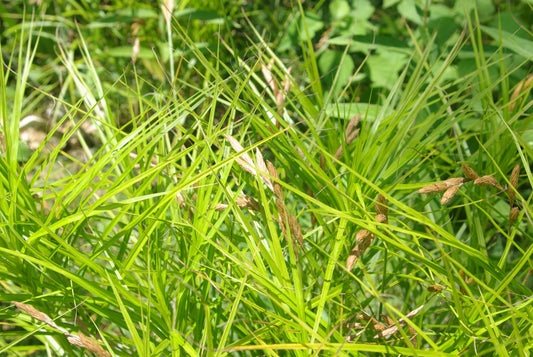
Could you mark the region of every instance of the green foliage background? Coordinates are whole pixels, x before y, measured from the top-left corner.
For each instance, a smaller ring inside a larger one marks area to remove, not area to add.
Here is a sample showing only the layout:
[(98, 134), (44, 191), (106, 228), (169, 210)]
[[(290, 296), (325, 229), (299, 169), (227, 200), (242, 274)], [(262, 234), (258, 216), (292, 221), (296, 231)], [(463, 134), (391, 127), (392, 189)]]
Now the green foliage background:
[[(2, 65), (0, 85), (2, 155), (0, 159), (0, 320), (2, 327), (0, 351), (9, 355), (44, 354), (82, 355), (91, 353), (68, 342), (66, 333), (13, 307), (12, 301), (22, 302), (48, 315), (68, 333), (89, 335), (111, 355), (402, 355), (425, 356), (480, 355), (529, 355), (533, 338), (531, 217), (533, 138), (531, 83), (532, 54), (531, 2), (457, 1), (239, 1), (183, 1), (176, 3), (168, 22), (162, 3), (58, 1), (0, 3)], [(421, 187), (462, 175), (461, 164), (468, 164), (480, 175), (492, 175), (503, 188), (464, 184), (449, 204), (440, 205), (440, 196), (415, 193)], [(294, 217), (303, 234), (304, 246), (293, 251), (294, 228), (281, 226), (283, 210), (267, 183), (271, 179), (282, 187), (285, 210)], [(376, 237), (351, 271), (345, 267), (359, 231), (368, 230)], [(47, 126), (44, 139), (34, 149), (19, 135), (37, 118)], [(388, 200), (388, 224), (375, 222), (375, 203), (378, 192)], [(509, 202), (510, 173), (517, 163), (521, 168), (514, 202)], [(345, 134), (350, 119), (360, 114), (359, 135), (350, 143)], [(262, 156), (273, 164), (280, 177), (260, 172)], [(378, 335), (378, 322), (387, 327), (398, 326), (398, 333), (386, 338)], [(241, 207), (241, 197), (257, 200), (257, 211)], [(264, 70), (269, 63), (276, 87), (265, 78)], [(518, 221), (510, 222), (510, 208), (519, 207)], [(238, 163), (249, 153), (252, 171)], [(243, 148), (239, 153), (225, 135), (230, 134)], [(427, 288), (437, 284), (446, 288), (436, 294)], [(275, 88), (285, 91), (281, 103)], [(140, 50), (132, 59), (136, 40)]]

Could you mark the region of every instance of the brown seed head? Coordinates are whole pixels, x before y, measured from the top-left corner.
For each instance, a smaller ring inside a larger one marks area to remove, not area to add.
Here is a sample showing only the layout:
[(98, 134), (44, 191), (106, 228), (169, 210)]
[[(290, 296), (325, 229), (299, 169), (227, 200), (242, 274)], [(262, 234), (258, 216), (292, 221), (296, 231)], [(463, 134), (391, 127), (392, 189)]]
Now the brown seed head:
[(519, 213), (519, 208), (515, 206), (510, 210), (509, 219), (509, 229), (515, 223), (518, 217)]
[(375, 216), (376, 221), (380, 223), (384, 223), (386, 224), (388, 223), (387, 218), (387, 216), (383, 214), (379, 214)]
[(140, 51), (140, 38), (136, 36), (134, 39), (134, 43), (132, 47), (132, 62), (134, 62), (135, 64), (138, 55)]
[(356, 243), (359, 243), (367, 239), (372, 235), (370, 231), (364, 229), (357, 232), (356, 237)]
[(382, 214), (386, 216), (387, 216), (388, 213), (387, 200), (380, 192), (377, 197), (377, 201), (375, 205), (375, 209), (377, 214)]
[(34, 308), (33, 306), (18, 302), (14, 301), (11, 302), (14, 304), (20, 309), (24, 311), (31, 316), (36, 319), (42, 322), (49, 324), (53, 324), (53, 320), (46, 314)]
[[(408, 325), (408, 328), (411, 335), (415, 335), (417, 332), (415, 328), (414, 330), (414, 327), (410, 325)], [(416, 348), (417, 347), (417, 343), (416, 339), (412, 339), (413, 346)]]
[[(357, 125), (358, 125), (361, 114), (359, 113), (350, 120), (347, 126), (345, 133), (345, 137), (348, 139), (351, 137), (354, 132), (358, 132), (358, 130), (354, 130)], [(352, 142), (348, 140), (347, 141), (348, 144)]]
[(283, 192), (280, 184), (279, 183), (279, 176), (275, 167), (269, 160), (266, 164), (268, 172), (274, 179), (272, 183), (274, 195), (279, 199), (283, 199)]
[(228, 204), (218, 204), (215, 206), (215, 210), (219, 212), (223, 211), (228, 208)]
[(267, 64), (269, 65), (261, 64), (261, 69), (263, 76), (265, 79), (268, 85), (271, 89), (272, 90), (274, 95), (278, 95), (277, 94), (279, 90), (278, 86), (273, 76), (271, 71), (272, 69), (272, 63)]
[(80, 342), (81, 340), (82, 346), (80, 347), (83, 347), (96, 354), (97, 356), (102, 357), (110, 356), (110, 354), (106, 351), (97, 343), (91, 339), (87, 337), (80, 331), (78, 334), (79, 338)]
[(361, 129), (357, 129), (355, 130), (348, 136), (346, 140), (347, 144), (348, 144), (352, 143), (355, 138), (358, 134), (360, 130)]
[[(374, 336), (374, 338), (379, 338), (388, 337), (398, 332), (399, 330), (399, 326), (405, 326), (406, 322), (404, 318), (400, 318), (402, 319), (399, 319), (397, 323), (396, 323), (392, 326)], [(421, 305), (421, 306), (410, 312), (406, 315), (404, 316), (408, 319), (410, 319), (416, 315), (424, 306), (425, 305)]]
[(343, 153), (343, 149), (342, 145), (340, 145), (336, 152), (334, 156), (335, 159), (339, 159), (342, 155)]
[(517, 189), (520, 170), (520, 163), (518, 163), (513, 169), (509, 180), (511, 185), (510, 184), (509, 191), (509, 203), (511, 207), (514, 205), (515, 191)]
[[(256, 174), (255, 170), (255, 166), (251, 158), (248, 153), (244, 153), (235, 159), (235, 160), (243, 169), (253, 175)], [(237, 139), (228, 134), (223, 134), (229, 142), (233, 149), (238, 153), (244, 150), (243, 146), (239, 143)]]
[(268, 159), (266, 163), (268, 172), (274, 179), (279, 180), (279, 176), (275, 167)]
[(395, 324), (393, 319), (391, 318), (387, 315), (382, 314), (381, 316), (382, 318), (386, 323), (386, 324), (390, 326)]
[(367, 230), (360, 230), (356, 235), (356, 241), (357, 245), (353, 248), (347, 260), (347, 270), (351, 270), (357, 261), (372, 242), (374, 237), (372, 233)]
[(444, 183), (448, 185), (448, 187), (456, 186), (460, 186), (467, 181), (469, 181), (466, 179), (461, 177), (459, 178), (450, 178), (444, 181)]
[(459, 189), (460, 186), (452, 186), (444, 192), (444, 193), (441, 200), (441, 205), (444, 205), (448, 203), (455, 195)]
[(383, 323), (379, 323), (379, 322), (373, 325), (372, 326), (373, 329), (380, 332), (385, 330), (387, 329), (387, 325), (386, 327)]
[(346, 323), (344, 326), (344, 328), (351, 329), (362, 329), (366, 327), (366, 324), (364, 324), (357, 322), (353, 322), (355, 323)]
[(286, 208), (282, 200), (280, 199), (276, 199), (275, 201), (278, 209), (279, 220), (280, 225), (282, 228), (284, 235), (286, 235), (286, 231), (285, 231), (288, 221), (288, 216)]
[(420, 188), (417, 192), (422, 194), (427, 193), (437, 193), (443, 191), (444, 191), (449, 188), (449, 187), (450, 186), (443, 182), (441, 182), (434, 184), (430, 185)]
[(257, 170), (259, 173), (261, 178), (267, 187), (273, 192), (273, 186), (269, 176), (265, 175), (268, 173), (268, 169), (263, 158), (262, 154), (259, 149), (256, 148), (256, 154)]
[(236, 199), (236, 202), (239, 207), (247, 208), (251, 210), (258, 211), (260, 211), (260, 206), (258, 202), (253, 198), (249, 196), (243, 194), (243, 196)]
[(66, 336), (68, 337), (67, 338), (68, 342), (76, 346), (84, 348), (85, 347), (84, 345), (81, 341), (79, 337), (79, 336), (71, 334)]
[(364, 252), (372, 242), (374, 238), (374, 233), (373, 235), (372, 233), (359, 243), (359, 247), (361, 254), (364, 253)]
[(347, 259), (346, 263), (346, 267), (348, 271), (351, 271), (355, 265), (361, 254), (360, 254), (358, 246), (357, 246), (353, 248), (350, 254)]
[(174, 8), (175, 4), (175, 2), (170, 0), (164, 0), (162, 5), (161, 6), (162, 11), (166, 21), (168, 27), (170, 27), (170, 25)]
[(304, 247), (304, 242), (302, 233), (301, 228), (298, 222), (294, 216), (290, 215), (289, 218), (289, 228), (290, 228), (293, 239), (295, 238), (302, 247)]
[(371, 321), (372, 319), (374, 320), (373, 323), (375, 323), (379, 322), (372, 317), (364, 314), (358, 314), (356, 317), (357, 319), (367, 321)]
[(503, 190), (502, 186), (499, 183), (493, 176), (489, 175), (486, 175), (475, 179), (474, 184), (477, 185), (484, 186), (495, 187), (501, 190)]
[(478, 178), (479, 176), (472, 168), (467, 165), (463, 163), (462, 165), (462, 169), (464, 176), (470, 180), (474, 180)]
[(427, 290), (430, 292), (439, 292), (445, 289), (446, 289), (446, 287), (441, 285), (435, 284), (436, 285), (431, 285), (427, 287)]

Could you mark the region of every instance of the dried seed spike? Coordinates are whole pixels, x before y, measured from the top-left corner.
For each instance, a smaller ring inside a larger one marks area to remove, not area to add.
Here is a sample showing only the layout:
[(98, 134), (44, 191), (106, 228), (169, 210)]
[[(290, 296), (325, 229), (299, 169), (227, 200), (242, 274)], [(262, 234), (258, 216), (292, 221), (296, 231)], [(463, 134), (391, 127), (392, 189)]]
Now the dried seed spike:
[(272, 183), (270, 179), (266, 174), (268, 173), (268, 169), (266, 165), (262, 155), (259, 149), (256, 148), (256, 156), (257, 168), (259, 172), (260, 176), (267, 187), (273, 192), (273, 187)]
[(239, 166), (247, 172), (253, 175), (256, 175), (256, 172), (253, 166), (249, 165), (248, 161), (249, 157), (250, 156), (246, 157), (247, 155), (248, 154), (243, 154), (245, 155), (241, 155), (245, 158), (237, 157), (235, 160)]
[(53, 324), (55, 325), (52, 319), (46, 314), (34, 308), (33, 306), (18, 302), (14, 301), (12, 301), (12, 303), (32, 317), (36, 319), (49, 325)]
[(268, 172), (274, 179), (279, 180), (279, 176), (275, 167), (271, 162), (267, 160), (266, 165), (267, 163), (267, 168)]
[(353, 323), (346, 323), (344, 326), (344, 328), (349, 329), (362, 329), (366, 327), (366, 325), (361, 323), (355, 322)]
[(372, 242), (374, 238), (374, 234), (371, 233), (367, 231), (370, 234), (365, 234), (363, 239), (360, 240), (358, 245), (360, 253), (361, 254), (365, 253), (364, 252)]
[(372, 316), (371, 316), (364, 314), (358, 314), (356, 317), (357, 319), (362, 320), (366, 322), (370, 322), (372, 324), (378, 324), (379, 322), (377, 319)]
[[(345, 133), (345, 137), (348, 138), (353, 134), (355, 128), (358, 124), (361, 116), (360, 112), (359, 114), (355, 115), (349, 122), (346, 129)], [(347, 141), (349, 144), (348, 140)]]
[(237, 205), (240, 207), (247, 208), (251, 210), (258, 211), (260, 211), (260, 206), (258, 202), (253, 198), (249, 196), (243, 194), (242, 197), (238, 197), (236, 200)]
[(138, 55), (140, 51), (140, 39), (139, 37), (135, 37), (133, 46), (132, 47), (132, 62), (135, 63)]
[(387, 326), (386, 326), (382, 323), (379, 322), (373, 325), (372, 326), (373, 329), (377, 331), (381, 332), (387, 329)]
[(375, 216), (375, 220), (380, 223), (384, 223), (386, 224), (388, 223), (387, 216), (383, 214), (379, 214)]
[(355, 130), (347, 137), (346, 142), (348, 145), (352, 143), (355, 138), (358, 134), (360, 130), (361, 129), (357, 129)]
[(443, 182), (441, 182), (434, 184), (430, 185), (420, 188), (417, 192), (422, 194), (425, 193), (437, 193), (443, 191), (444, 191), (449, 188), (449, 187), (450, 186)]
[(455, 195), (458, 191), (460, 186), (452, 186), (447, 190), (445, 191), (441, 200), (441, 205), (444, 205), (448, 203)]
[(169, 26), (170, 27), (171, 20), (175, 4), (174, 5), (174, 1), (164, 0), (162, 6), (161, 4), (162, 11), (166, 21), (168, 27)]
[(503, 190), (502, 186), (499, 183), (493, 176), (489, 175), (485, 175), (476, 179), (474, 182), (474, 185), (486, 186), (491, 187), (495, 187), (501, 190)]
[(510, 185), (508, 189), (509, 195), (509, 203), (511, 207), (514, 205), (515, 191), (517, 189), (520, 170), (520, 163), (518, 163), (513, 169), (509, 180), (511, 185)]
[(388, 212), (387, 201), (385, 197), (380, 193), (379, 193), (377, 197), (377, 201), (375, 204), (375, 208), (377, 215), (382, 214), (386, 216), (387, 216)]
[(444, 181), (444, 182), (448, 187), (457, 186), (461, 186), (464, 182), (469, 181), (464, 178), (460, 177), (461, 178), (450, 178)]
[[(358, 123), (361, 115), (359, 113), (358, 115), (352, 118), (348, 124), (346, 129), (345, 134), (346, 145), (349, 145), (354, 139), (357, 135), (359, 131), (359, 129), (354, 130)], [(343, 148), (342, 144), (341, 144), (334, 155), (335, 159), (339, 159), (342, 156), (343, 152)]]
[[(356, 317), (357, 319), (366, 321), (370, 321), (373, 317), (363, 314), (358, 314)], [(377, 324), (377, 319), (376, 322)]]
[(356, 243), (358, 243), (358, 244), (363, 241), (367, 239), (367, 238), (371, 236), (371, 232), (363, 229), (364, 230), (360, 230), (356, 235)]
[(278, 113), (281, 113), (281, 109), (282, 109), (285, 102), (285, 94), (283, 91), (279, 90), (276, 96), (276, 103), (279, 110), (278, 109)]
[(479, 176), (472, 168), (467, 165), (463, 163), (462, 165), (462, 169), (464, 176), (470, 180), (474, 180), (478, 178)]
[(264, 78), (268, 85), (272, 90), (275, 97), (277, 95), (279, 90), (278, 87), (277, 83), (275, 81), (271, 71), (272, 67), (272, 63), (270, 63), (267, 65), (262, 64), (261, 66), (261, 70)]
[(91, 339), (87, 337), (80, 331), (78, 334), (80, 340), (83, 346), (81, 347), (84, 347), (90, 351), (96, 354), (97, 356), (104, 357), (110, 356), (110, 354), (106, 351), (97, 343)]
[(509, 219), (509, 231), (512, 226), (513, 226), (517, 219), (519, 214), (519, 208), (515, 206), (510, 210)]
[[(408, 328), (411, 335), (415, 335), (417, 333), (415, 329), (410, 325), (408, 325)], [(413, 342), (414, 347), (416, 348), (416, 339), (414, 339)]]
[(342, 156), (343, 152), (343, 148), (342, 145), (340, 146), (339, 147), (334, 155), (335, 160), (336, 159), (338, 159)]
[(79, 337), (79, 336), (74, 335), (70, 334), (66, 336), (68, 337), (67, 338), (68, 342), (76, 346), (83, 348), (85, 347), (83, 343), (81, 341)]
[(279, 222), (282, 229), (284, 235), (286, 236), (286, 229), (288, 221), (287, 213), (286, 208), (282, 200), (278, 199), (276, 199), (276, 205), (278, 209)]
[(304, 247), (304, 243), (303, 236), (301, 230), (301, 228), (296, 219), (294, 216), (290, 215), (289, 218), (289, 229), (290, 227), (292, 237), (296, 239), (301, 246)]
[(321, 154), (320, 157), (320, 168), (324, 171), (326, 170), (325, 165), (325, 158), (323, 154)]
[(223, 211), (228, 208), (228, 204), (217, 204), (215, 207), (215, 211), (219, 212)]
[(388, 316), (383, 314), (381, 316), (384, 321), (385, 321), (387, 325), (391, 326), (394, 325), (394, 320)]
[[(246, 171), (253, 175), (257, 175), (256, 174), (255, 166), (251, 158), (248, 153), (244, 153), (234, 160)], [(223, 134), (229, 142), (233, 149), (238, 153), (245, 150), (242, 146), (235, 138), (228, 134)]]
[[(374, 338), (386, 337), (390, 336), (394, 334), (399, 331), (399, 326), (405, 326), (406, 322), (404, 318), (398, 319), (398, 323), (374, 336)], [(405, 315), (405, 318), (410, 319), (416, 315), (424, 306), (425, 305), (422, 305), (416, 309)]]
[(357, 261), (372, 242), (374, 237), (372, 233), (367, 230), (360, 230), (356, 235), (356, 241), (357, 245), (353, 248), (347, 260), (346, 267), (347, 265), (347, 270), (351, 270)]
[(357, 246), (355, 246), (352, 250), (350, 254), (347, 259), (346, 263), (346, 267), (348, 271), (351, 271), (361, 254), (359, 251), (359, 247)]
[(439, 292), (446, 289), (446, 287), (436, 284), (435, 285), (431, 285), (427, 287), (427, 290), (430, 292)]
[(65, 334), (68, 334), (68, 331), (63, 328), (59, 326), (46, 314), (34, 308), (33, 306), (18, 302), (12, 300), (12, 303), (32, 317), (42, 322), (48, 324), (52, 328), (57, 330)]
[(283, 192), (280, 184), (279, 183), (279, 176), (275, 167), (270, 161), (267, 161), (267, 167), (268, 173), (275, 179), (272, 183), (273, 188), (273, 192), (276, 197), (281, 200), (283, 200)]
[(520, 94), (528, 90), (528, 88), (532, 85), (533, 81), (533, 76), (531, 73), (528, 77), (520, 81), (518, 85), (516, 87), (511, 96), (509, 103), (509, 107), (511, 111), (512, 111), (517, 103), (521, 103), (522, 99), (519, 100), (517, 99)]

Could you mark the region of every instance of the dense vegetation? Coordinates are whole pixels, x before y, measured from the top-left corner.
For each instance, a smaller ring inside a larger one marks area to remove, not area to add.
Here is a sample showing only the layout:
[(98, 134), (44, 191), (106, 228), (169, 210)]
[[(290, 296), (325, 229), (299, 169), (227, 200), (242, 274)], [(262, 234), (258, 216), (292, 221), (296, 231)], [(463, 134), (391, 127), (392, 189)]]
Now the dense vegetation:
[(1, 54), (0, 83), (0, 287), (0, 352), (9, 356), (30, 355), (168, 356), (289, 355), (530, 356), (533, 338), (532, 184), (533, 134), (531, 2), (390, 0), (386, 1), (186, 1), (143, 4), (131, 1), (101, 2), (45, 1), (0, 3)]

